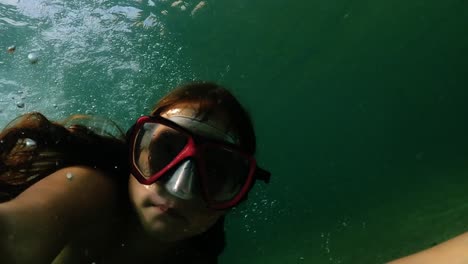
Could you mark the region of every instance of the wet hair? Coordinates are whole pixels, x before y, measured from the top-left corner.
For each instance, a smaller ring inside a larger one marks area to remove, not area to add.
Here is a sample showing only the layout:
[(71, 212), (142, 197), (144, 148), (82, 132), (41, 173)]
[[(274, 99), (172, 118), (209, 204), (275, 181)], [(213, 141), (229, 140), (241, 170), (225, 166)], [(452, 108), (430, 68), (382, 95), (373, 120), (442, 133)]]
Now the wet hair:
[(250, 154), (254, 154), (256, 150), (256, 140), (252, 122), (248, 113), (230, 91), (223, 87), (211, 82), (194, 82), (177, 87), (158, 102), (153, 109), (151, 115), (160, 115), (178, 104), (185, 103), (189, 103), (197, 105), (197, 118), (200, 118), (202, 121), (207, 119), (215, 112), (224, 114), (228, 120), (230, 120), (228, 130), (233, 131), (239, 138), (239, 143), (241, 148)]
[(93, 120), (98, 123), (102, 121), (86, 116), (73, 116), (67, 119), (64, 124), (50, 121), (40, 113), (34, 112), (21, 116), (10, 123), (0, 134), (0, 202), (10, 200), (36, 182), (57, 170), (69, 166), (76, 166), (80, 165), (87, 166), (102, 170), (123, 182), (129, 175), (126, 143), (123, 139), (101, 131), (98, 133), (93, 131), (93, 127), (84, 125), (83, 120)]

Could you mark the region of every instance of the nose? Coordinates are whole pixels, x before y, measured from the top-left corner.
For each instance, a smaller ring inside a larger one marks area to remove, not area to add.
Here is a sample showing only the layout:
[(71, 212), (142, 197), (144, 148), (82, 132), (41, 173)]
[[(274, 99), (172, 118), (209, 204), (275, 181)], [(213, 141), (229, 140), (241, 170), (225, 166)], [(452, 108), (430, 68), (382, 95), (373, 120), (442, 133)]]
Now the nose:
[(199, 192), (199, 185), (197, 180), (198, 178), (195, 164), (193, 160), (189, 159), (180, 164), (176, 169), (168, 173), (165, 177), (166, 181), (163, 185), (166, 191), (172, 195), (181, 199), (190, 200), (194, 198)]

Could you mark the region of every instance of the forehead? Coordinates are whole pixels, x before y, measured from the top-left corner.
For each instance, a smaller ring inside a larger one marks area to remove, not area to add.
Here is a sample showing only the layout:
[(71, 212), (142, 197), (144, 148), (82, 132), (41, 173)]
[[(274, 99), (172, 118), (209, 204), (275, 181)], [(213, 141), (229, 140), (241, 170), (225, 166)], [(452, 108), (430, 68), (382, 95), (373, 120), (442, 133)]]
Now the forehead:
[(200, 112), (198, 105), (189, 103), (180, 103), (182, 104), (177, 104), (166, 110), (161, 113), (161, 116), (166, 118), (189, 130), (194, 133), (207, 137), (223, 140), (236, 144), (238, 143), (238, 137), (232, 130), (231, 123), (227, 115), (220, 111), (213, 111), (207, 115), (206, 113)]
[(211, 111), (212, 109), (206, 110), (200, 109), (200, 105), (197, 103), (184, 102), (184, 103), (175, 104), (163, 112), (162, 113), (169, 117), (172, 116), (182, 115), (184, 116), (193, 118), (213, 125), (219, 128), (224, 128), (228, 129), (229, 124), (230, 124), (228, 116), (224, 111), (217, 110)]

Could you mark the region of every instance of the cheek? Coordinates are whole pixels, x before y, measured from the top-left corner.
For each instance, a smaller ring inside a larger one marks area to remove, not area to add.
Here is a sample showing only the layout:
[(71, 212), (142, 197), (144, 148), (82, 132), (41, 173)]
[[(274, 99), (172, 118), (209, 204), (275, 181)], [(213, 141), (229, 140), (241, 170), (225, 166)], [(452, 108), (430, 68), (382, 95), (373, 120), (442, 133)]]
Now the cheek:
[(129, 189), (129, 196), (130, 200), (134, 206), (138, 207), (138, 205), (142, 202), (144, 193), (143, 186), (131, 175), (130, 175), (128, 187)]

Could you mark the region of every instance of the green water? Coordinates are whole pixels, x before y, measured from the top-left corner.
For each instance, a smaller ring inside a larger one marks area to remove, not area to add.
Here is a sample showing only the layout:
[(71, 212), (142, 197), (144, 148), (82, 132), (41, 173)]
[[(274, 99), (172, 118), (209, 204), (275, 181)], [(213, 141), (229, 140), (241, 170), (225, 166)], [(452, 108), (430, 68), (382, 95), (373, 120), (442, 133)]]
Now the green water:
[[(468, 229), (467, 187), (468, 183), (468, 90), (468, 2), (459, 0), (433, 1), (268, 1), (264, 0), (206, 1), (207, 5), (192, 17), (190, 13), (198, 1), (185, 1), (186, 11), (171, 7), (172, 1), (90, 1), (0, 0), (0, 122), (1, 126), (20, 113), (36, 110), (56, 118), (79, 112), (109, 116), (127, 128), (136, 117), (147, 112), (156, 100), (173, 86), (185, 81), (196, 79), (216, 81), (231, 88), (247, 107), (254, 119), (257, 132), (260, 163), (272, 171), (273, 179), (269, 186), (256, 186), (247, 204), (235, 209), (228, 221), (228, 247), (220, 263), (379, 263), (431, 246)], [(40, 59), (34, 66), (28, 63), (27, 54), (36, 51)], [(6, 47), (16, 45), (16, 53), (7, 54)]]

